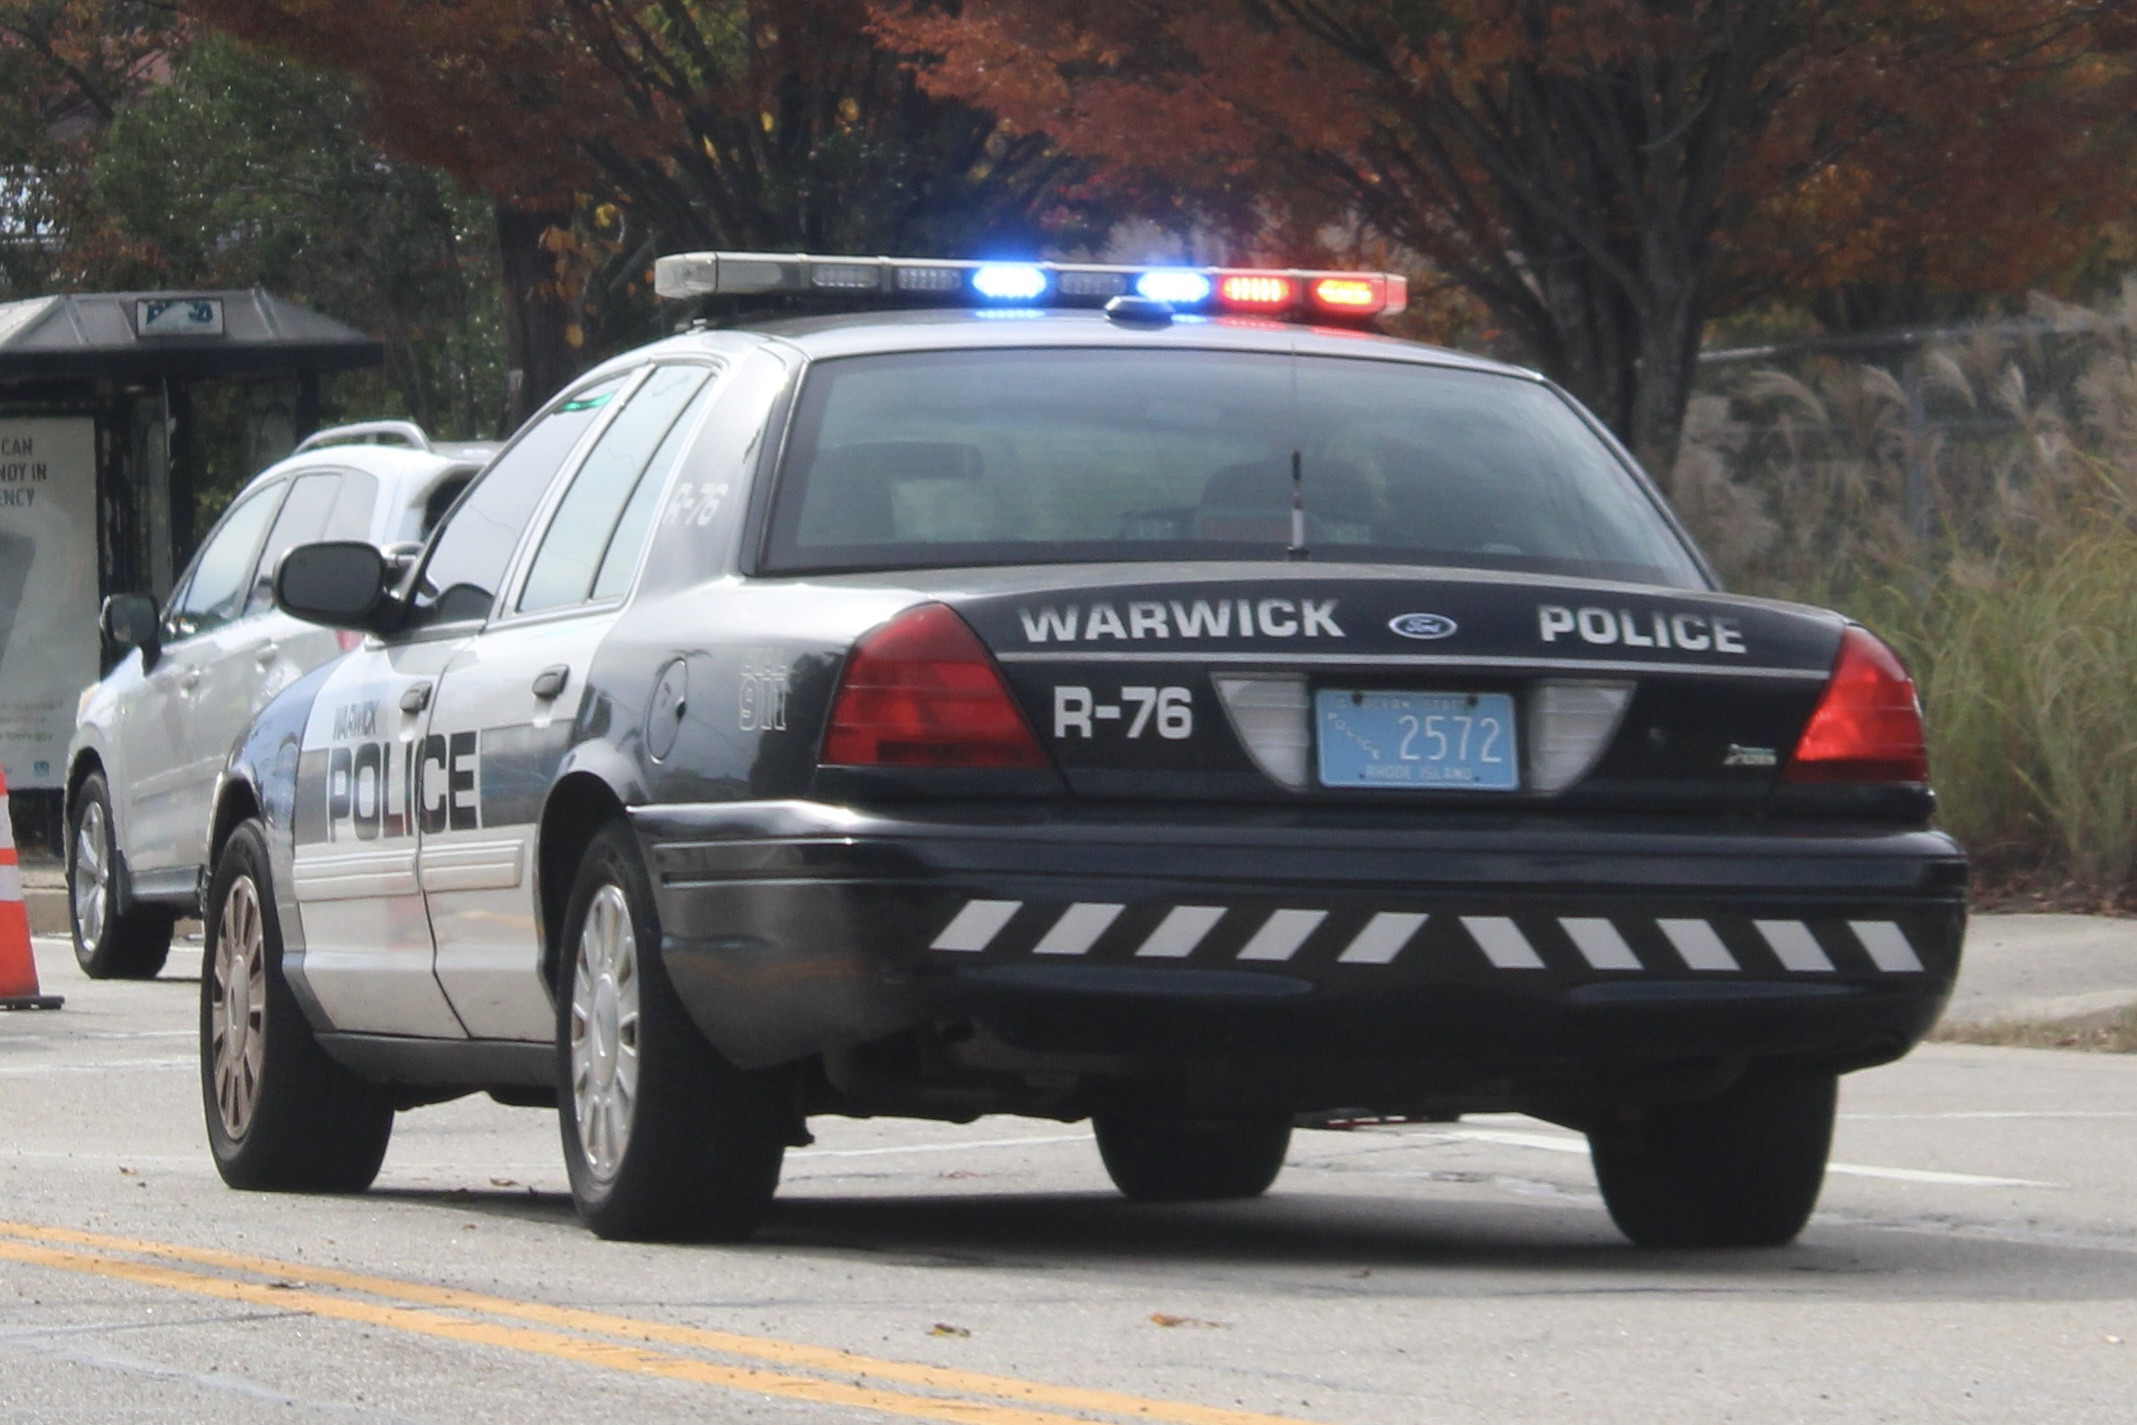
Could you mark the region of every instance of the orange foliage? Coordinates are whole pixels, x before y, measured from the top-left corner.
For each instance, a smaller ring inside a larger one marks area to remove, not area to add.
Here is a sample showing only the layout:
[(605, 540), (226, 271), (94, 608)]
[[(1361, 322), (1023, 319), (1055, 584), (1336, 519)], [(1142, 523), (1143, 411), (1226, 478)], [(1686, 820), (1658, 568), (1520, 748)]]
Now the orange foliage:
[[(2077, 8), (2056, 0), (1852, 0), (1848, 3), (1649, 3), (1645, 0), (1454, 0), (1431, 6), (1332, 0), (1217, 0), (1190, 9), (1137, 0), (968, 0), (955, 15), (931, 5), (882, 0), (878, 31), (923, 59), (926, 81), (1100, 162), (1117, 183), (1208, 191), (1227, 182), (1256, 184), (1258, 204), (1325, 214), (1332, 203), (1393, 224), (1425, 257), (1461, 268), (1484, 251), (1520, 245), (1521, 205), (1615, 201), (1656, 173), (1647, 153), (1600, 154), (1642, 174), (1602, 171), (1587, 193), (1568, 182), (1572, 151), (1596, 137), (1533, 132), (1528, 153), (1504, 141), (1531, 87), (1584, 87), (1594, 108), (1683, 118), (1686, 130), (1645, 133), (1648, 143), (1727, 146), (1707, 211), (1670, 214), (1707, 223), (1725, 259), (1715, 274), (1723, 292), (1744, 298), (1783, 284), (1854, 282), (1904, 276), (1952, 287), (2011, 291), (2072, 260), (2104, 223), (2132, 208), (2130, 131), (2137, 24), (2126, 7)], [(1714, 83), (1707, 71), (1734, 63), (1760, 109), (1737, 117), (1693, 113), (1668, 89)]]
[(875, 0), (878, 32), (918, 59), (926, 83), (1051, 137), (1129, 190), (1173, 197), (1285, 245), (1333, 224), (1364, 224), (1462, 284), (1550, 371), (1595, 407), (1658, 469), (1671, 460), (1699, 334), (1708, 315), (1808, 286), (1898, 279), (1957, 288), (2015, 290), (2076, 258), (2111, 219), (2130, 210), (2137, 29), (2126, 4), (2077, 6), (2057, 0), (1209, 0), (1190, 8), (1149, 0), (964, 0), (954, 13), (922, 0)]
[(373, 94), (373, 120), (380, 142), (401, 157), (439, 167), (488, 192), (532, 204), (557, 205), (587, 186), (592, 171), (579, 144), (592, 131), (612, 134), (635, 149), (652, 139), (646, 116), (631, 112), (587, 45), (575, 35), (566, 11), (551, 0), (298, 0), (199, 0), (188, 7), (201, 18), (238, 37), (357, 77)]

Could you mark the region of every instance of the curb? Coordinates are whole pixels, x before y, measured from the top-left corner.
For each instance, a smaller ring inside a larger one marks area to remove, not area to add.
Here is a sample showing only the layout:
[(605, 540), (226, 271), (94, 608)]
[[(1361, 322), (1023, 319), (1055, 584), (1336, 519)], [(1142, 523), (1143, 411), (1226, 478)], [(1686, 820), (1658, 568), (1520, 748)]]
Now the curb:
[(63, 936), (71, 934), (71, 912), (63, 865), (55, 861), (27, 861), (22, 866), (23, 898), (32, 935)]

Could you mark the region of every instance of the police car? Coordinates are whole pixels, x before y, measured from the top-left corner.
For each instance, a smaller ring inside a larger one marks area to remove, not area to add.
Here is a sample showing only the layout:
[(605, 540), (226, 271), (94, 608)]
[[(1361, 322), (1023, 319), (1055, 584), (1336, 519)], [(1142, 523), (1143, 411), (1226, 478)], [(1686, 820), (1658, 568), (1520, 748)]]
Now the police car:
[(1089, 1119), (1113, 1182), (1138, 1200), (1246, 1198), (1272, 1184), (1295, 1126), (1520, 1110), (1587, 1133), (1606, 1203), (1632, 1240), (1655, 1245), (1777, 1245), (1801, 1230), (1822, 1182), (1839, 1074), (1901, 1056), (1935, 1021), (1958, 966), (1967, 865), (1930, 819), (1920, 713), (1908, 673), (1876, 637), (1831, 612), (1726, 594), (1636, 464), (1578, 404), (1531, 372), (1370, 334), (1405, 288), (1386, 274), (955, 262), (722, 253), (662, 259), (664, 295), (829, 294), (849, 309), (741, 330), (692, 330), (597, 367), (532, 420), (462, 498), (403, 578), (360, 542), (295, 549), (276, 585), (284, 610), (367, 638), (269, 705), (228, 767), (220, 793), (201, 1012), (203, 1093), (217, 1166), (239, 1188), (362, 1190), (376, 1174), (397, 1109), (471, 1092), (556, 1109), (577, 1211), (603, 1237), (740, 1238), (757, 1225), (812, 1114)]

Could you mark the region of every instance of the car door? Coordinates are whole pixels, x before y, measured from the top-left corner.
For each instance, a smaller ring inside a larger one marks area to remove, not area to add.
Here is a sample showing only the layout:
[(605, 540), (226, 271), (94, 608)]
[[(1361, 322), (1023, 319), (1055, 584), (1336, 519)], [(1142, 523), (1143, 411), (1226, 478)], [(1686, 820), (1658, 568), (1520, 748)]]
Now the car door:
[(217, 685), (210, 679), (231, 656), (244, 657), (249, 631), (240, 627), (258, 552), (288, 490), (287, 482), (278, 480), (242, 495), (212, 530), (167, 608), (157, 660), (118, 708), (120, 767), (111, 790), (125, 805), (119, 816), (126, 856), (137, 882), (147, 876), (153, 889), (156, 872), (169, 872), (181, 877), (205, 863), (208, 807), (232, 739), (244, 728), (204, 702)]
[(295, 815), (294, 892), (304, 933), (303, 978), (328, 1023), (341, 1032), (443, 1038), (467, 1035), (435, 976), (433, 938), (418, 876), (418, 853), (424, 835), (442, 832), (477, 815), (477, 748), (439, 730), (434, 707), (441, 677), (455, 657), (474, 642), (489, 617), (519, 544), (555, 478), (602, 415), (618, 383), (610, 381), (537, 417), (467, 492), (435, 532), (409, 593), (412, 607), (405, 627), (390, 637), (370, 640), (336, 664), (313, 703), (303, 738)]
[(424, 826), (421, 876), (437, 941), (438, 976), (462, 1021), (478, 1037), (542, 1042), (554, 1034), (552, 1002), (542, 976), (534, 874), (537, 830), (546, 796), (570, 750), (601, 717), (587, 682), (588, 670), (627, 593), (663, 486), (700, 409), (714, 372), (707, 365), (671, 364), (654, 367), (632, 386), (566, 485), (551, 501), (542, 532), (503, 612), (446, 670), (434, 718), (433, 739), (474, 750), (478, 772), (476, 806), (438, 830)]

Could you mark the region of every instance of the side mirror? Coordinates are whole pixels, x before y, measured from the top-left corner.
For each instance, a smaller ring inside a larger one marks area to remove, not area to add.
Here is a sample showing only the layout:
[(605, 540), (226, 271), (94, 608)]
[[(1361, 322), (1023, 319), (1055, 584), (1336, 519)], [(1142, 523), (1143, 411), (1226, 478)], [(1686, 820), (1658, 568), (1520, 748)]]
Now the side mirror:
[(160, 650), (160, 614), (156, 603), (146, 595), (131, 593), (108, 596), (102, 603), (99, 617), (100, 629), (111, 643), (120, 648), (134, 647), (141, 650), (146, 663), (153, 663)]
[(388, 631), (394, 622), (395, 604), (387, 589), (388, 561), (378, 548), (363, 541), (331, 541), (297, 546), (284, 555), (275, 579), (274, 602), (279, 609), (293, 617), (330, 627), (376, 633)]

